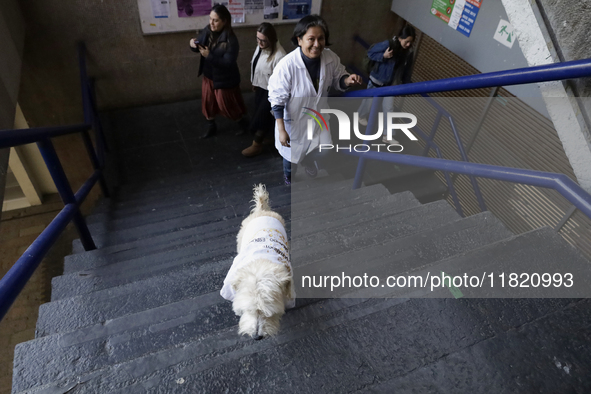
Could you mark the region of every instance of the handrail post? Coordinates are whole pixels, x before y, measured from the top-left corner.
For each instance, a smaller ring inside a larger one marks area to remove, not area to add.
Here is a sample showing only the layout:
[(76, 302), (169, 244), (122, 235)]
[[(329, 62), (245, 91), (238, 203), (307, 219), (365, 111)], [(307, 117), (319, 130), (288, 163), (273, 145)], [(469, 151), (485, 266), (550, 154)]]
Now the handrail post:
[[(83, 141), (87, 150), (90, 160), (92, 165), (95, 170), (101, 170), (101, 165), (97, 157), (96, 152), (88, 131), (84, 131), (82, 134)], [(102, 192), (105, 197), (109, 197), (108, 188), (106, 182), (101, 171), (101, 174), (98, 180)], [(97, 144), (99, 143), (97, 138)]]
[[(441, 111), (438, 110), (437, 116), (432, 128), (431, 132), (429, 136), (429, 141), (433, 141), (434, 137), (439, 125), (441, 117), (442, 117)], [(426, 145), (423, 151), (422, 156), (426, 156), (428, 155), (431, 148), (430, 144), (426, 144)]]
[(576, 211), (577, 210), (576, 206), (572, 205), (571, 206), (564, 215), (554, 228), (554, 232), (559, 232), (566, 223), (572, 216)]
[(104, 164), (104, 153), (109, 151), (108, 145), (105, 138), (103, 130), (98, 111), (98, 107), (96, 95), (95, 82), (94, 78), (90, 78), (89, 80), (91, 107), (94, 115), (94, 119), (96, 128), (95, 129), (99, 136), (102, 144), (99, 150), (99, 159), (102, 167)]
[(89, 91), (88, 80), (86, 72), (86, 63), (85, 59), (86, 55), (86, 48), (84, 42), (79, 42), (77, 48), (78, 52), (81, 89), (84, 115), (84, 119), (86, 124), (92, 124), (92, 115), (89, 110), (90, 108), (89, 102), (90, 98)]
[[(37, 144), (56, 186), (62, 200), (65, 205), (71, 204), (78, 205), (76, 199), (65, 174), (51, 140), (46, 138), (39, 141)], [(82, 243), (86, 251), (96, 249), (94, 242), (85, 221), (80, 211), (78, 206), (73, 217), (73, 221), (76, 227)]]
[[(452, 116), (450, 115), (448, 118), (451, 127), (455, 138), (457, 143), (458, 148), (463, 161), (465, 162), (469, 162), (468, 157), (464, 149), (463, 144), (454, 123)], [(482, 212), (486, 211), (487, 209), (478, 185), (477, 181), (474, 176), (470, 176), (470, 180), (474, 190), (480, 208)]]
[[(381, 103), (382, 99), (375, 97), (372, 100), (372, 104), (369, 115), (368, 122), (365, 135), (368, 135), (373, 128), (376, 120), (378, 117), (378, 108)], [(365, 159), (361, 156), (358, 161), (358, 164), (352, 188), (353, 190), (358, 189), (361, 185), (365, 169)]]

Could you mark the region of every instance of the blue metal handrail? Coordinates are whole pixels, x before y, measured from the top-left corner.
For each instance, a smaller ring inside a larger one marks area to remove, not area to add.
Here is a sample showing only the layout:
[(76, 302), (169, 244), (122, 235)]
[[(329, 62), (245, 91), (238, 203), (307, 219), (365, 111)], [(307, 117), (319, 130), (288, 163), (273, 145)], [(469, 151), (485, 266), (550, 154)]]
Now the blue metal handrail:
[(353, 91), (345, 93), (343, 97), (376, 97), (410, 95), (461, 90), (475, 89), (526, 84), (587, 77), (591, 76), (591, 59), (584, 59), (575, 61), (532, 67), (451, 78), (432, 81), (419, 82), (385, 87)]
[[(431, 147), (437, 147), (436, 153), (439, 158), (443, 158), (442, 155), (434, 141), (434, 139), (442, 114), (449, 120), (461, 157), (463, 161), (469, 161), (468, 157), (452, 117), (447, 111), (434, 100), (423, 92), (421, 95), (438, 111), (437, 117), (429, 136), (421, 132), (422, 137), (426, 143), (423, 156), (427, 156)], [(453, 180), (446, 172), (445, 175), (448, 190), (452, 197), (458, 213), (463, 216), (462, 209), (456, 194)], [(481, 211), (487, 211), (486, 205), (476, 178), (469, 177)], [(358, 35), (354, 35), (353, 39), (367, 50), (371, 46)], [(361, 72), (365, 81), (368, 82), (369, 76), (366, 79), (364, 72), (353, 65), (349, 65), (356, 72)], [(367, 132), (373, 130), (368, 127)], [(418, 130), (417, 126), (414, 130)]]
[[(85, 61), (86, 53), (85, 44), (79, 43), (78, 50), (84, 117), (85, 123), (77, 125), (17, 130), (0, 130), (0, 149), (36, 142), (65, 206), (0, 281), (0, 321), (3, 318), (46, 254), (69, 223), (73, 221), (79, 234), (81, 242), (86, 250), (97, 249), (79, 208), (94, 186), (98, 182), (105, 197), (109, 195), (106, 183), (103, 175), (104, 161), (104, 152), (106, 145), (97, 111), (92, 82), (87, 78)], [(66, 135), (80, 132), (95, 171), (74, 195), (50, 138)], [(89, 133), (91, 127), (95, 132), (96, 140), (93, 146)]]
[[(423, 95), (431, 93), (486, 88), (544, 82), (587, 77), (591, 76), (591, 59), (580, 60), (547, 65), (444, 79), (361, 90), (345, 93), (343, 97), (374, 97), (374, 104), (377, 97), (410, 95)], [(360, 157), (353, 186), (354, 190), (360, 187), (365, 169), (365, 160), (371, 159), (458, 173), (459, 174), (503, 180), (537, 186), (551, 188), (559, 192), (591, 219), (591, 212), (589, 204), (591, 196), (567, 177), (561, 174), (539, 172), (523, 169), (517, 169), (479, 164), (405, 155), (379, 152), (347, 153)], [(466, 165), (471, 171), (464, 170), (460, 171), (456, 165)], [(353, 38), (364, 46), (364, 41), (357, 36)], [(422, 162), (426, 160), (439, 160), (440, 166), (434, 162)], [(373, 120), (370, 115), (368, 127), (373, 126)], [(513, 180), (504, 176), (508, 174), (514, 175)], [(540, 183), (539, 177), (543, 177), (545, 181)], [(564, 188), (564, 184), (570, 184), (568, 188)], [(461, 141), (457, 144), (461, 148)]]
[[(457, 130), (452, 116), (432, 98), (425, 94), (421, 94), (438, 112), (436, 124), (437, 124), (443, 114), (448, 120), (462, 159), (462, 161), (468, 162), (469, 160), (462, 141)], [(469, 177), (481, 211), (486, 211), (487, 209), (477, 181), (474, 176)], [(437, 128), (434, 126), (431, 135), (429, 136), (430, 140), (434, 139)], [(426, 146), (423, 156), (427, 156), (430, 148)], [(453, 182), (450, 181), (449, 186), (453, 186)]]
[[(374, 128), (374, 123), (378, 116), (379, 99), (375, 98), (372, 102), (365, 136), (369, 135)], [(448, 186), (449, 193), (451, 194), (456, 210), (460, 216), (464, 216), (463, 211), (456, 192), (448, 172), (443, 172)], [(440, 150), (436, 143), (417, 126), (416, 125), (413, 129), (420, 137), (424, 139), (426, 145), (435, 150), (437, 157), (442, 159), (442, 155)], [(362, 179), (365, 169), (365, 158), (360, 158), (358, 165), (358, 167), (354, 181), (354, 189), (359, 187), (361, 185)], [(370, 141), (364, 140), (365, 144)]]
[(553, 173), (475, 163), (400, 154), (384, 154), (380, 152), (349, 152), (345, 151), (344, 154), (356, 156), (371, 160), (378, 160), (407, 165), (474, 176), (535, 186), (552, 189), (557, 191), (591, 219), (591, 195), (564, 174)]

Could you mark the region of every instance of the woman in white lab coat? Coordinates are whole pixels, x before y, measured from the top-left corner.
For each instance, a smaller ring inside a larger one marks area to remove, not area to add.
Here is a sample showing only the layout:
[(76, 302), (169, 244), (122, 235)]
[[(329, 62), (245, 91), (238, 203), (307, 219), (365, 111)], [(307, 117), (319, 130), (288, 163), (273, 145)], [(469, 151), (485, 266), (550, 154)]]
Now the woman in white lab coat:
[(284, 180), (287, 185), (291, 184), (291, 173), (297, 172), (297, 164), (303, 164), (307, 175), (315, 178), (317, 171), (315, 160), (319, 145), (332, 143), (330, 134), (325, 126), (321, 127), (314, 123), (313, 139), (307, 137), (308, 121), (307, 108), (317, 111), (322, 107), (326, 108), (326, 98), (331, 87), (344, 92), (349, 86), (361, 84), (361, 78), (357, 75), (347, 73), (338, 56), (324, 47), (329, 45), (329, 31), (326, 23), (319, 15), (310, 15), (301, 19), (296, 26), (292, 38), (292, 43), (300, 47), (284, 57), (275, 68), (268, 84), (269, 96), (276, 122), (275, 133), (276, 147), (283, 158)]

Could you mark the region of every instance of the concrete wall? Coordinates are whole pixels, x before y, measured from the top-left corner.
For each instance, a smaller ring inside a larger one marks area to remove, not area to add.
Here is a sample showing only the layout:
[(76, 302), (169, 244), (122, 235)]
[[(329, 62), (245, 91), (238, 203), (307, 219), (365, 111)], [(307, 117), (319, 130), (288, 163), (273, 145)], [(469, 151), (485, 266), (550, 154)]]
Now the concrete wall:
[[(141, 32), (136, 0), (69, 2), (57, 0), (28, 0), (26, 9), (27, 33), (20, 104), (31, 126), (67, 124), (82, 120), (82, 114), (75, 47), (76, 41), (85, 40), (88, 50), (90, 75), (97, 77), (97, 88), (100, 107), (104, 109), (128, 107), (198, 98), (200, 94), (201, 78), (197, 78), (198, 56), (189, 50), (188, 41), (195, 33), (191, 32), (144, 36)], [(329, 24), (334, 51), (341, 56), (344, 63), (363, 56), (362, 48), (352, 48), (352, 33), (360, 32), (371, 41), (384, 39), (393, 32), (396, 18), (389, 10), (389, 2), (381, 0), (368, 0), (361, 8), (358, 0), (323, 0), (322, 13)], [(242, 89), (249, 89), (249, 63), (255, 47), (256, 27), (237, 27), (236, 31), (241, 47), (239, 62), (243, 80)], [(277, 26), (280, 40), (288, 52), (294, 48), (289, 40), (295, 24)]]
[[(1, 50), (0, 63), (0, 129), (12, 129), (13, 127), (20, 80), (24, 38), (24, 24), (17, 1), (18, 0), (3, 0), (0, 4), (0, 46)], [(3, 201), (8, 160), (9, 149), (0, 150), (0, 203)]]
[[(560, 0), (536, 0), (552, 39), (555, 48), (561, 61), (579, 60), (591, 58), (591, 41), (588, 34), (591, 30), (591, 4), (589, 1), (583, 2), (575, 2)], [(585, 78), (572, 81), (572, 85), (574, 88), (575, 94), (581, 97), (591, 97), (591, 78)], [(588, 128), (591, 128), (591, 100), (587, 99), (580, 101), (586, 120)]]
[[(392, 10), (413, 24), (474, 67), (483, 73), (526, 67), (528, 64), (518, 44), (514, 44), (511, 49), (492, 39), (500, 19), (508, 20), (507, 14), (501, 2), (496, 0), (487, 0), (483, 2), (474, 24), (470, 37), (465, 36), (459, 32), (452, 29), (445, 23), (431, 14), (432, 0), (413, 0), (412, 2), (403, 0), (392, 0)], [(509, 86), (505, 88), (520, 98), (543, 115), (548, 116), (547, 112), (538, 87), (534, 85), (522, 85), (520, 86)]]

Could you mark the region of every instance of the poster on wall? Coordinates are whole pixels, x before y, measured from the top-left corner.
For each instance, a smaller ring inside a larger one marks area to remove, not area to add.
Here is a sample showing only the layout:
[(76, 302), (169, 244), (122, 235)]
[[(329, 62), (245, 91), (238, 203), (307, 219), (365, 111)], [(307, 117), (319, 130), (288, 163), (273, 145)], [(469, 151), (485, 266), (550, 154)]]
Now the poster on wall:
[(433, 0), (431, 9), (431, 13), (439, 19), (445, 22), (450, 27), (469, 37), (473, 29), (474, 24), (482, 3), (482, 0)]
[(245, 0), (229, 0), (227, 6), (232, 16), (232, 23), (245, 23)]
[(222, 1), (213, 1), (213, 6), (218, 4), (223, 5), (227, 8), (230, 13), (232, 17), (232, 23), (245, 23), (245, 0), (226, 0)]
[(279, 18), (279, 4), (278, 0), (264, 0), (264, 19), (275, 19)]
[(178, 17), (195, 17), (200, 16), (209, 15), (211, 8), (211, 0), (176, 0), (177, 7), (178, 11)]
[(225, 0), (223, 1), (214, 1), (212, 5), (220, 4), (227, 8), (232, 16), (232, 23), (244, 23), (244, 0)]
[(305, 16), (310, 15), (311, 11), (311, 0), (284, 0), (283, 5), (283, 20), (292, 19), (300, 19)]
[(153, 0), (151, 1), (152, 5), (153, 17), (156, 18), (168, 18), (169, 16), (170, 11), (169, 0)]
[(264, 0), (245, 0), (245, 10), (247, 14), (252, 14), (262, 12), (264, 7)]

